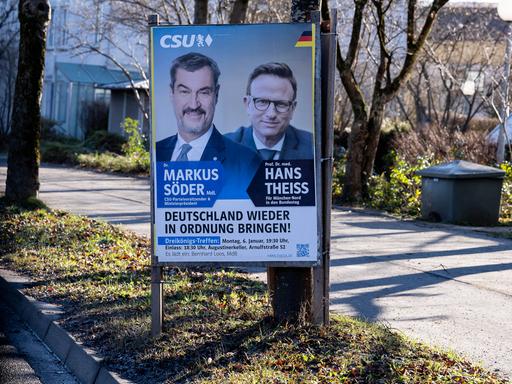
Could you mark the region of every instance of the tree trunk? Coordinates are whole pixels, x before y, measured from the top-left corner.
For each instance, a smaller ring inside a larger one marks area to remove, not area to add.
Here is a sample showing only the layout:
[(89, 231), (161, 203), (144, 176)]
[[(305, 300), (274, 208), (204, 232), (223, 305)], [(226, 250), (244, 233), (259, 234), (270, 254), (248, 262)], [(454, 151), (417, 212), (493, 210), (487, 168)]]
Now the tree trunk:
[(384, 115), (385, 104), (380, 98), (379, 100), (375, 100), (372, 106), (372, 110), (370, 116), (367, 126), (367, 134), (366, 147), (363, 156), (363, 184), (362, 182), (363, 189), (362, 191), (364, 199), (369, 198), (368, 188), (369, 184), (369, 180), (372, 175), (380, 137), (380, 133)]
[[(423, 47), (438, 13), (449, 0), (433, 0), (420, 29), (416, 33), (418, 20), (416, 13), (418, 5), (416, 0), (409, 0), (405, 2), (407, 6), (407, 13), (405, 33), (406, 39), (406, 53), (400, 64), (393, 59), (392, 49), (386, 26), (393, 15), (390, 12), (391, 6), (383, 6), (383, 2), (379, 1), (358, 0), (353, 2), (355, 6), (353, 18), (351, 39), (344, 58), (338, 45), (337, 66), (342, 83), (351, 102), (354, 115), (354, 120), (349, 140), (345, 179), (342, 200), (349, 203), (358, 202), (368, 197), (368, 182), (372, 172), (384, 114), (385, 105), (395, 97), (412, 72), (420, 51)], [(353, 72), (361, 47), (361, 34), (366, 5), (371, 6), (371, 11), (375, 19), (375, 36), (379, 44), (379, 53), (376, 72), (374, 76), (374, 89), (370, 113), (366, 114), (366, 106), (365, 95), (361, 92), (360, 85)], [(393, 77), (391, 69), (395, 66), (400, 69), (397, 75)]]
[(311, 22), (311, 11), (320, 11), (320, 0), (292, 0), (291, 5), (291, 16), (292, 22)]
[(381, 127), (384, 115), (385, 104), (381, 97), (373, 101), (372, 109), (368, 121), (365, 114), (355, 114), (351, 133), (349, 139), (349, 148), (347, 160), (346, 175), (343, 194), (344, 201), (351, 203), (356, 203), (368, 198), (369, 196), (368, 190), (369, 180), (372, 174), (380, 136)]
[(36, 197), (39, 187), (39, 158), (40, 126), (41, 122), (40, 107), (44, 66), (45, 46), (47, 25), (50, 17), (50, 5), (48, 0), (20, 0), (19, 5), (20, 37), (18, 67), (13, 106), (13, 111), (10, 137), (6, 186), (6, 198), (11, 201), (22, 202), (31, 197)]
[(208, 8), (208, 0), (195, 0), (194, 11), (194, 24), (207, 24)]
[(248, 4), (249, 0), (235, 0), (230, 16), (229, 23), (232, 24), (244, 23), (246, 19), (247, 10), (248, 8)]
[(354, 113), (354, 118), (349, 138), (345, 177), (342, 199), (348, 203), (358, 202), (362, 200), (363, 196), (363, 182), (364, 153), (366, 144), (367, 122), (365, 114)]

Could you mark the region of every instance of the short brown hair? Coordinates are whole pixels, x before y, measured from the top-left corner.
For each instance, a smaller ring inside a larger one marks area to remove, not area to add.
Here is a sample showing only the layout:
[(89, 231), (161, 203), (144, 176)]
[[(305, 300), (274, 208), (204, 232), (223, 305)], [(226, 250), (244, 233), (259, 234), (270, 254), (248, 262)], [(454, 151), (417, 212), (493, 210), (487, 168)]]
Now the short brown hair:
[(251, 95), (250, 90), (251, 85), (254, 79), (261, 75), (272, 75), (289, 80), (291, 84), (293, 91), (293, 100), (297, 99), (296, 98), (297, 92), (297, 83), (292, 71), (288, 65), (284, 63), (270, 62), (271, 63), (262, 64), (255, 68), (249, 76), (246, 92), (247, 95)]
[(220, 74), (220, 71), (216, 62), (211, 58), (199, 53), (193, 52), (181, 56), (173, 60), (170, 71), (171, 84), (170, 82), (171, 89), (174, 89), (175, 80), (177, 69), (181, 68), (187, 71), (192, 72), (200, 69), (204, 67), (209, 67), (213, 73), (214, 86), (217, 87)]

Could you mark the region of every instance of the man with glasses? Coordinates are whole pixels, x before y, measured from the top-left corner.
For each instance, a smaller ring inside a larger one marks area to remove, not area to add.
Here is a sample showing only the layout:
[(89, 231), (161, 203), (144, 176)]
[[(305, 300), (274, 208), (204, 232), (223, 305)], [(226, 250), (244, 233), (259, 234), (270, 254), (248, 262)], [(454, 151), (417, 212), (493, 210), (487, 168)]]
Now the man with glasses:
[(253, 149), (257, 150), (261, 158), (265, 160), (286, 160), (313, 159), (313, 139), (311, 133), (293, 127), (290, 123), (297, 104), (297, 84), (292, 71), (288, 65), (284, 63), (271, 62), (256, 67), (250, 75), (248, 81), (246, 95), (243, 100), (246, 109), (251, 123), (251, 127), (241, 127), (234, 132), (224, 135), (232, 140)]
[(219, 161), (223, 167), (224, 178), (223, 197), (237, 198), (246, 196), (245, 190), (253, 175), (260, 161), (256, 153), (252, 150), (225, 138), (216, 128), (213, 121), (220, 86), (218, 82), (220, 71), (216, 62), (212, 59), (202, 54), (193, 52), (180, 56), (173, 61), (170, 69), (171, 89), (170, 96), (173, 107), (177, 125), (177, 134), (168, 137), (156, 143), (156, 160), (161, 162), (170, 161)]

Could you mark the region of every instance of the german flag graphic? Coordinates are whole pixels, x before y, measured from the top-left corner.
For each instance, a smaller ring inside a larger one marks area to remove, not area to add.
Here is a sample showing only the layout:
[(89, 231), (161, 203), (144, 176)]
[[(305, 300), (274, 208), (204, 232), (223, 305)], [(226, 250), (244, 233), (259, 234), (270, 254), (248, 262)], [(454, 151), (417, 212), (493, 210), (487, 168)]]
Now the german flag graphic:
[(313, 47), (313, 44), (312, 31), (304, 31), (299, 38), (295, 45), (295, 47)]

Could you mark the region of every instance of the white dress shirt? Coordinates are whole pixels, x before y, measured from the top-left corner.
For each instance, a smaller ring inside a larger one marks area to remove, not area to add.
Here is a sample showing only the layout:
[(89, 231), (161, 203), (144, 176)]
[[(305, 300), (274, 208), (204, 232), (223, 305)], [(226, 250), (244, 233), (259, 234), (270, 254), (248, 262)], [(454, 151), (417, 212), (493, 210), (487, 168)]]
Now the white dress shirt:
[(282, 149), (285, 138), (285, 134), (274, 146), (270, 147), (265, 146), (256, 136), (254, 130), (253, 131), (253, 138), (256, 146), (256, 150), (265, 149), (276, 151), (272, 160), (278, 160)]
[(199, 161), (201, 158), (205, 148), (212, 134), (213, 130), (213, 124), (207, 132), (198, 138), (188, 143), (178, 133), (177, 140), (171, 159), (171, 161), (175, 161), (181, 152), (182, 147), (184, 144), (188, 144), (192, 147), (187, 154), (188, 161)]

